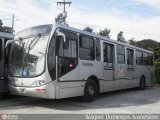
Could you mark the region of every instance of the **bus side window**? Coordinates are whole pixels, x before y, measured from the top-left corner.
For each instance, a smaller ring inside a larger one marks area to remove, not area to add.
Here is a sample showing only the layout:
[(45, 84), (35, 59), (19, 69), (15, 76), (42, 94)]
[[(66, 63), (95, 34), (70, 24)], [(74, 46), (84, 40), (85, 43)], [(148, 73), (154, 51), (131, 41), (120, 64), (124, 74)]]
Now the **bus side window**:
[(59, 51), (59, 56), (64, 57), (76, 58), (77, 57), (76, 48), (76, 41), (69, 39), (68, 38), (66, 43), (64, 43), (63, 39), (59, 39), (59, 49), (58, 53)]
[(101, 53), (100, 44), (100, 40), (95, 40), (96, 53), (96, 60), (99, 61), (101, 60)]
[(152, 66), (153, 66), (153, 54), (150, 53), (149, 56), (149, 65)]
[(136, 65), (143, 65), (143, 53), (141, 51), (137, 50), (136, 51)]
[(79, 47), (80, 51), (79, 49), (80, 59), (87, 60), (94, 60), (95, 58), (95, 54), (94, 43), (94, 39), (89, 37), (84, 36), (80, 36), (79, 45)]
[(117, 45), (117, 62), (121, 64), (125, 64), (125, 47), (121, 45)]
[(130, 49), (127, 49), (127, 62), (128, 68), (133, 68), (133, 57), (134, 51)]
[(148, 63), (149, 59), (149, 54), (145, 52), (143, 52), (143, 64), (147, 66), (149, 65), (149, 61)]
[(114, 53), (114, 48), (113, 50), (114, 46), (112, 44), (104, 43), (103, 44), (103, 53), (104, 59), (104, 63), (106, 63), (105, 66), (112, 67), (113, 67), (113, 63), (114, 59), (113, 57)]

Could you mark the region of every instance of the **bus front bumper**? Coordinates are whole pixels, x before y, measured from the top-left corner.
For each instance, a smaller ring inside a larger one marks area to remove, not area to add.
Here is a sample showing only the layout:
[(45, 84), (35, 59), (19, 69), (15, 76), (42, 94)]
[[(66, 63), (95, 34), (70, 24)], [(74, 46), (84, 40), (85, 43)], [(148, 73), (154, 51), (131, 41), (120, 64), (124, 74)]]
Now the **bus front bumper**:
[(52, 83), (52, 87), (50, 87), (50, 85), (51, 83), (43, 86), (37, 87), (22, 87), (9, 85), (9, 89), (11, 94), (16, 95), (25, 96), (29, 96), (38, 98), (51, 99), (55, 99), (55, 87), (53, 87), (53, 83)]

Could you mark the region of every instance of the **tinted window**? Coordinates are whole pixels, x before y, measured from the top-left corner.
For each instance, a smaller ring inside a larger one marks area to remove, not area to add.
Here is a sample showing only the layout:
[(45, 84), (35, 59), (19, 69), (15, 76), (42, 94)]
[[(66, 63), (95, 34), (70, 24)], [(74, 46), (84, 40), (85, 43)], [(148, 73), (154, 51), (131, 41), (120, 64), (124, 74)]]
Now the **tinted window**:
[(66, 40), (66, 42), (64, 42), (64, 40), (63, 36), (57, 36), (56, 39), (57, 45), (56, 43), (57, 48), (56, 48), (58, 56), (58, 77), (60, 77), (64, 75), (72, 70), (76, 67), (78, 62), (77, 59), (77, 45), (78, 37), (76, 33), (74, 33), (67, 31), (63, 30), (61, 31), (65, 34)]
[(96, 60), (99, 61), (101, 60), (101, 53), (100, 44), (100, 40), (95, 40), (96, 53)]
[(149, 65), (152, 66), (153, 66), (153, 54), (150, 53), (149, 56)]
[[(61, 37), (60, 39), (59, 43), (60, 41), (59, 46), (59, 56), (67, 57), (76, 58), (77, 55), (76, 50), (76, 41), (69, 39), (68, 38), (67, 43), (64, 43), (63, 39)], [(66, 46), (68, 47), (64, 49), (63, 47)]]
[(56, 59), (55, 55), (55, 51), (56, 45), (55, 44), (56, 38), (55, 33), (50, 42), (50, 43), (48, 51), (48, 57), (47, 55), (48, 59), (48, 67), (49, 73), (53, 81), (54, 80), (56, 79), (56, 66), (55, 62), (56, 64), (55, 59)]
[(117, 45), (117, 62), (123, 64), (125, 63), (125, 47), (120, 45)]
[(147, 66), (149, 65), (149, 54), (145, 52), (143, 52), (143, 64)]
[(143, 65), (143, 53), (140, 51), (136, 50), (136, 64), (139, 65)]
[[(8, 65), (9, 61), (9, 56), (12, 44), (13, 43), (11, 43), (7, 44), (7, 47), (5, 49), (5, 65)], [(5, 46), (6, 44), (7, 40), (6, 42), (5, 40)]]
[(127, 63), (128, 67), (132, 68), (133, 66), (133, 62), (134, 56), (133, 58), (134, 54), (134, 51), (130, 49), (127, 49)]
[(114, 62), (113, 58), (114, 52), (114, 48), (113, 50), (114, 46), (112, 44), (104, 43), (103, 46), (103, 50), (104, 62), (106, 62), (106, 66), (113, 66), (113, 60)]
[(94, 39), (92, 38), (91, 38), (84, 36), (80, 36), (79, 46), (80, 50), (79, 53), (80, 51), (79, 55), (80, 53), (80, 58), (84, 60), (94, 60), (95, 58), (94, 41), (93, 43)]

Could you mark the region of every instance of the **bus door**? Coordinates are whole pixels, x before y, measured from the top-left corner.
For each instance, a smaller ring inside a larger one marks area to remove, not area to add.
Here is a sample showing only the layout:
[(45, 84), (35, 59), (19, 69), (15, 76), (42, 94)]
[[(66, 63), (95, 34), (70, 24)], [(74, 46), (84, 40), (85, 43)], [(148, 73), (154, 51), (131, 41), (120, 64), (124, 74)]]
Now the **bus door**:
[(116, 77), (115, 78), (114, 89), (116, 90), (125, 88), (127, 83), (128, 82), (126, 78), (127, 78), (126, 75), (127, 77), (126, 70), (127, 72), (126, 62), (125, 57), (126, 59), (125, 54), (125, 46), (121, 45), (116, 45), (116, 49), (117, 53), (116, 51), (117, 55), (117, 63), (115, 67), (116, 70), (115, 75)]
[(134, 73), (135, 69), (134, 65), (135, 67), (134, 56), (135, 58), (134, 54), (134, 50), (129, 48), (126, 49), (126, 53), (127, 67), (127, 80), (130, 80), (129, 84), (128, 82), (128, 87), (134, 86), (135, 81), (134, 83), (133, 79), (134, 81)]
[(104, 42), (103, 45), (103, 52), (104, 68), (104, 72), (103, 74), (104, 78), (103, 76), (104, 81), (103, 88), (104, 91), (109, 91), (113, 90), (114, 82), (114, 69), (115, 71), (114, 66), (115, 65), (114, 62), (115, 61), (114, 58), (115, 53), (114, 50), (114, 45), (109, 43)]
[(4, 51), (4, 39), (2, 38), (0, 38), (0, 92), (4, 92), (4, 53), (3, 55)]

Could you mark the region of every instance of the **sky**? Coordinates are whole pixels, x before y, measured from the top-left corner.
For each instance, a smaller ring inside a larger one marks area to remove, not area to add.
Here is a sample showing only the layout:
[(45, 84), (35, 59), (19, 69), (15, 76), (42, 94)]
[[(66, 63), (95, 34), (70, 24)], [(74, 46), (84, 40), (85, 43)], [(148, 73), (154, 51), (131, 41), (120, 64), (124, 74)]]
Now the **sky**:
[[(117, 39), (117, 35), (120, 31), (124, 31), (124, 37), (128, 40), (133, 38), (137, 41), (144, 39), (152, 39), (160, 42), (160, 0), (65, 0), (67, 1), (71, 1), (72, 3), (70, 7), (68, 5), (66, 8), (68, 13), (67, 22), (69, 26), (81, 29), (86, 28), (84, 27), (88, 26), (92, 28), (96, 34), (99, 30), (103, 30), (105, 28), (111, 28), (111, 39)], [(19, 31), (29, 27), (43, 24), (54, 23), (55, 17), (61, 12), (63, 12), (63, 6), (57, 6), (57, 1), (64, 1), (62, 0), (0, 0), (0, 18), (6, 26), (12, 26), (12, 13), (15, 17), (15, 33)]]

